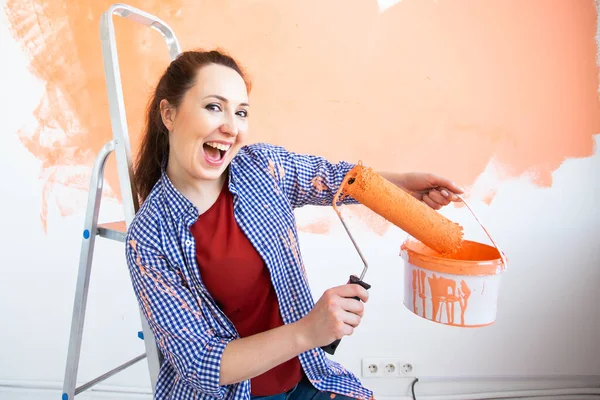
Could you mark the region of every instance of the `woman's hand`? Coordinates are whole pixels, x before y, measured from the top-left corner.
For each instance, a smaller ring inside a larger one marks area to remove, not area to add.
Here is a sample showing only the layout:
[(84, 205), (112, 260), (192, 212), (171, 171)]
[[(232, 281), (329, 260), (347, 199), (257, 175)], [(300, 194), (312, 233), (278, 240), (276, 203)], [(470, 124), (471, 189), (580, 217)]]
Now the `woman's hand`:
[(461, 201), (455, 194), (461, 194), (465, 191), (449, 179), (430, 173), (422, 173), (415, 172), (400, 174), (384, 173), (380, 174), (385, 178), (408, 192), (420, 201), (422, 201), (432, 208), (437, 210), (447, 205), (451, 202)]
[[(356, 327), (360, 324), (364, 311), (364, 304), (368, 299), (368, 291), (360, 285), (354, 284), (348, 284), (327, 289), (310, 312), (302, 319), (298, 323), (301, 328), (301, 334), (310, 345), (313, 348), (325, 346), (344, 336), (351, 335)], [(358, 296), (362, 302), (352, 298)]]
[[(249, 336), (233, 340), (225, 348), (221, 361), (220, 385), (227, 385), (240, 382), (257, 376), (306, 351), (325, 346), (344, 336), (351, 335), (360, 322), (364, 312), (364, 303), (368, 298), (368, 291), (358, 284), (348, 284), (328, 289), (317, 302), (311, 311), (303, 318), (293, 323), (284, 325)], [(362, 302), (352, 298), (357, 296)]]

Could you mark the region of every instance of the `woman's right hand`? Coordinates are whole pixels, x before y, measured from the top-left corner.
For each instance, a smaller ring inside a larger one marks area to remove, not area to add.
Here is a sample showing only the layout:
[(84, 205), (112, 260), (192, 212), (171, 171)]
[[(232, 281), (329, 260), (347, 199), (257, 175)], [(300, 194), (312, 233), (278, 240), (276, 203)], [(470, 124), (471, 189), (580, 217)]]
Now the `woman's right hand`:
[[(368, 291), (360, 285), (354, 284), (345, 284), (345, 285), (334, 287), (326, 290), (310, 312), (303, 318), (299, 321), (300, 333), (305, 339), (311, 348), (321, 347), (327, 345), (344, 336), (351, 335), (356, 327), (359, 325), (364, 314), (364, 304), (368, 299)], [(352, 297), (359, 297), (362, 302), (355, 299)]]

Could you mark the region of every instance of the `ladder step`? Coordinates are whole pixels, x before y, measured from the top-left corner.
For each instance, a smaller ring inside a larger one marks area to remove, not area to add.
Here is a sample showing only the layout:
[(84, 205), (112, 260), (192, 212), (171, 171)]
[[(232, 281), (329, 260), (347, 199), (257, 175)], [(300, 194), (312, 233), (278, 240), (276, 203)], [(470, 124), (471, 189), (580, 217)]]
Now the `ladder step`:
[(121, 242), (125, 242), (126, 238), (126, 225), (125, 221), (116, 221), (118, 222), (113, 222), (101, 224), (98, 225), (97, 232), (98, 235), (105, 238)]
[[(75, 389), (75, 395), (76, 395), (82, 392), (103, 381), (121, 371), (122, 371), (136, 363), (146, 358), (146, 352), (110, 371), (87, 383)], [(65, 398), (64, 394), (62, 398)]]

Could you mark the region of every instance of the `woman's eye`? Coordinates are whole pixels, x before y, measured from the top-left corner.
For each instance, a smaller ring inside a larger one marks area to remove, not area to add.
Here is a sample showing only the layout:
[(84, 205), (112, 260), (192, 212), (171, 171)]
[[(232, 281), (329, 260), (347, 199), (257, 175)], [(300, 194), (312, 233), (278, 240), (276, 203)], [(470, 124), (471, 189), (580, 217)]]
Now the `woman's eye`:
[(221, 111), (220, 105), (213, 103), (206, 105), (206, 109), (210, 110), (211, 111)]
[(248, 114), (249, 113), (245, 110), (239, 110), (237, 114), (244, 118), (246, 118)]

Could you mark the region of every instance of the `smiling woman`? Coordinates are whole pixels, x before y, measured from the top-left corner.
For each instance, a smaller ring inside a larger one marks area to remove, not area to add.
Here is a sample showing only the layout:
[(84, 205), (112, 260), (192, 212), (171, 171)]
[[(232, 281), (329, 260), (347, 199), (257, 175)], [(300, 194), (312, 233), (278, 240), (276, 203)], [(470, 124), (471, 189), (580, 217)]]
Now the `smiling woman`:
[[(221, 181), (214, 184), (222, 186), (223, 170), (244, 143), (247, 131), (248, 97), (251, 87), (249, 82), (244, 81), (242, 70), (231, 57), (216, 51), (211, 52), (186, 52), (170, 65), (161, 78), (148, 108), (145, 134), (143, 136), (136, 171), (136, 180), (140, 196), (146, 198), (161, 174), (162, 167), (167, 163), (169, 176), (177, 187), (185, 187), (188, 194), (195, 189), (197, 178), (199, 182), (210, 181), (221, 176)], [(171, 136), (168, 132), (177, 132)]]
[[(354, 165), (346, 162), (332, 163), (321, 157), (292, 153), (281, 147), (262, 143), (247, 146), (250, 85), (240, 67), (231, 57), (216, 51), (183, 53), (171, 63), (161, 78), (148, 108), (146, 128), (135, 169), (136, 183), (143, 203), (128, 230), (126, 253), (133, 284), (139, 305), (155, 336), (157, 344), (165, 359), (158, 377), (155, 399), (272, 397), (292, 400), (336, 398), (368, 399), (373, 395), (352, 373), (326, 358), (323, 347), (353, 332), (360, 323), (368, 297), (368, 291), (360, 285), (347, 284), (328, 289), (315, 304), (307, 281), (299, 246), (293, 209), (307, 205), (330, 205), (339, 186)], [(392, 182), (436, 209), (454, 200), (453, 193), (462, 191), (450, 182), (432, 174), (385, 174)], [(357, 203), (350, 196), (342, 202)]]
[[(195, 54), (208, 54), (204, 57), (217, 61), (194, 68), (194, 62), (190, 66), (193, 85), (183, 94), (179, 104), (172, 104), (165, 98), (160, 100), (161, 119), (168, 132), (173, 132), (170, 139), (167, 173), (175, 186), (203, 212), (215, 201), (226, 176), (223, 172), (246, 141), (248, 126), (247, 120), (248, 112), (248, 90), (246, 84), (239, 71), (220, 62), (219, 53), (192, 53)], [(221, 55), (223, 60), (229, 59)]]

